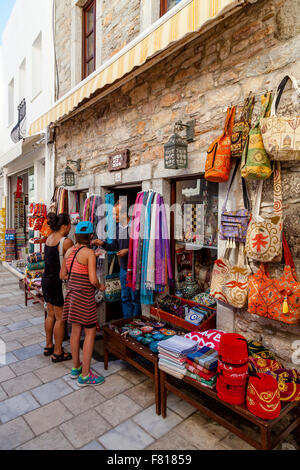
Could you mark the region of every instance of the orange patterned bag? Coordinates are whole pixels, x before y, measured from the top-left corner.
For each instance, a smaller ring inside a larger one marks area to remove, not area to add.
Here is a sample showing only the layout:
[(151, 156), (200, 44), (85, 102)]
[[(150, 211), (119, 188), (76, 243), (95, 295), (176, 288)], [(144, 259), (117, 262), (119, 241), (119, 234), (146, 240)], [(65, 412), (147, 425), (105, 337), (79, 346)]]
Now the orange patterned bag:
[(261, 264), (258, 272), (249, 277), (248, 310), (249, 313), (276, 320), (289, 324), (297, 324), (300, 320), (300, 285), (297, 281), (295, 268), (290, 250), (284, 236), (283, 237), (283, 243), (285, 263), (284, 273), (281, 278), (273, 279), (270, 278), (265, 264)]
[(231, 168), (231, 137), (235, 116), (236, 108), (235, 106), (231, 108), (228, 108), (224, 131), (223, 134), (214, 141), (209, 148), (207, 154), (207, 158), (205, 168), (205, 180), (219, 183), (228, 181)]

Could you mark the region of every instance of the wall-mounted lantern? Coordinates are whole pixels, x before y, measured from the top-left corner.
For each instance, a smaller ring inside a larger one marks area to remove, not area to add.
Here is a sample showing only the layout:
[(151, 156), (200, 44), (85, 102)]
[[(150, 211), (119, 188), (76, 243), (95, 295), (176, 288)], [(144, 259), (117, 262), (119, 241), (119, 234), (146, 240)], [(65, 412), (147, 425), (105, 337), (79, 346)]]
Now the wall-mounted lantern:
[(62, 182), (63, 186), (67, 187), (71, 187), (75, 185), (75, 175), (74, 171), (70, 168), (69, 163), (76, 164), (77, 168), (77, 171), (80, 172), (81, 170), (81, 159), (76, 160), (78, 161), (68, 160), (67, 161), (67, 166), (64, 171), (62, 177)]
[[(164, 147), (164, 151), (165, 169), (176, 169), (187, 168), (188, 164), (188, 143), (193, 142), (194, 140), (194, 133), (195, 121), (191, 121), (184, 125), (181, 120), (175, 123), (174, 129), (174, 133), (171, 137), (168, 142)], [(186, 138), (184, 139), (177, 133), (181, 131), (186, 127)]]

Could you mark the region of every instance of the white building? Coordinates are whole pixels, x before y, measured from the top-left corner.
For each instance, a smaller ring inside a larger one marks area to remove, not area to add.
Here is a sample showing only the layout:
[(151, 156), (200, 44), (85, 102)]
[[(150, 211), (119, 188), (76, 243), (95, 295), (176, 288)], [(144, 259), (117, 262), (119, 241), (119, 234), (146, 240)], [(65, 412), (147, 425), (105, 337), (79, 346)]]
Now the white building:
[(23, 185), (23, 193), (28, 194), (29, 202), (40, 202), (49, 203), (53, 192), (54, 170), (54, 152), (49, 137), (43, 133), (28, 138), (29, 124), (48, 109), (55, 100), (55, 67), (53, 33), (53, 0), (17, 0), (3, 34), (0, 55), (0, 70), (2, 74), (0, 81), (2, 104), (0, 108), (0, 181), (0, 199), (2, 191), (6, 197), (7, 215), (6, 226), (14, 229), (14, 194), (16, 190), (17, 178), (21, 176)]

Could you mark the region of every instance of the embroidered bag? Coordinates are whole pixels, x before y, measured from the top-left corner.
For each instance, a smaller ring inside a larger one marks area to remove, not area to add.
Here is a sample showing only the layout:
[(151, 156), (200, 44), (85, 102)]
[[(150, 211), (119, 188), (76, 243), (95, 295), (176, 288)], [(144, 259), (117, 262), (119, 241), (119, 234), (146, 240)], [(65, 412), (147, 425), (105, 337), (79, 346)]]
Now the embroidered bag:
[(290, 324), (295, 324), (299, 322), (300, 318), (300, 283), (297, 282), (295, 269), (291, 253), (284, 236), (283, 241), (285, 264), (284, 272), (282, 277), (277, 279), (270, 279), (267, 268), (265, 264), (261, 264), (258, 272), (249, 277), (249, 291), (248, 312), (257, 315)]
[(261, 124), (261, 130), (265, 148), (271, 159), (278, 160), (300, 160), (300, 115), (290, 117), (278, 116), (276, 115), (280, 100), (285, 86), (289, 79), (291, 80), (294, 88), (300, 96), (300, 91), (296, 79), (292, 76), (286, 75), (278, 87), (276, 98), (272, 104), (271, 115), (270, 117), (262, 119)]
[(116, 302), (120, 300), (121, 298), (121, 286), (120, 277), (119, 273), (113, 273), (114, 265), (116, 259), (116, 255), (114, 255), (110, 267), (109, 273), (105, 278), (105, 301), (108, 302)]
[(236, 308), (242, 308), (247, 304), (248, 288), (248, 278), (251, 272), (244, 255), (244, 245), (241, 243), (239, 247), (237, 264), (232, 264), (229, 260), (230, 252), (231, 248), (226, 248), (224, 257), (216, 260), (213, 269), (210, 294), (217, 299)]
[(224, 182), (228, 180), (230, 174), (231, 166), (231, 150), (230, 150), (232, 130), (235, 116), (236, 107), (235, 106), (231, 108), (228, 108), (224, 131), (222, 135), (216, 139), (214, 141), (209, 148), (207, 154), (207, 158), (205, 168), (205, 180), (213, 182)]
[(280, 163), (276, 161), (274, 175), (274, 211), (271, 217), (263, 218), (259, 216), (259, 209), (262, 192), (263, 182), (261, 182), (256, 195), (256, 199), (253, 213), (248, 226), (246, 244), (246, 253), (248, 257), (260, 262), (276, 262), (281, 260), (282, 254), (282, 231), (283, 225), (282, 202), (282, 195), (281, 174)]
[(272, 172), (270, 161), (263, 144), (260, 126), (261, 119), (269, 115), (272, 101), (272, 93), (268, 93), (261, 97), (262, 108), (260, 117), (252, 129), (250, 130), (247, 141), (242, 154), (241, 171), (242, 177), (250, 179), (264, 179), (269, 178)]
[(238, 242), (246, 244), (246, 239), (247, 231), (250, 215), (250, 204), (247, 192), (246, 183), (242, 177), (242, 186), (243, 194), (244, 208), (239, 210), (233, 211), (228, 211), (226, 207), (227, 205), (228, 197), (239, 166), (239, 162), (237, 161), (230, 185), (229, 186), (224, 204), (222, 210), (221, 216), (220, 235), (220, 239), (223, 240), (233, 239)]
[(245, 145), (250, 131), (252, 115), (254, 107), (255, 101), (255, 96), (249, 96), (245, 101), (244, 106), (240, 120), (234, 124), (232, 132), (231, 141), (231, 157), (241, 158), (243, 151)]

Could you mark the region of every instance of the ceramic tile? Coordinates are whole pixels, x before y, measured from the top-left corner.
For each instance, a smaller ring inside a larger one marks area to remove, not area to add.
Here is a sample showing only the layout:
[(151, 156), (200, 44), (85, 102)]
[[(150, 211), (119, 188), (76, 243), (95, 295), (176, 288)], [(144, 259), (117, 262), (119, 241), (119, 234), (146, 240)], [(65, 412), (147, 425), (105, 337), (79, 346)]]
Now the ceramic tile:
[(154, 440), (150, 435), (146, 433), (143, 429), (131, 420), (128, 420), (113, 429), (100, 437), (99, 442), (108, 450), (142, 450), (149, 446)]
[(12, 398), (9, 398), (1, 402), (0, 403), (0, 419), (2, 423), (6, 423), (33, 410), (38, 408), (40, 405), (33, 397), (29, 392), (25, 392)]

